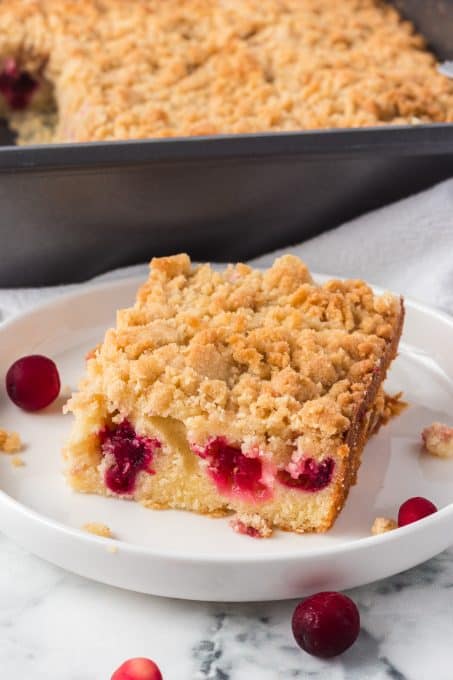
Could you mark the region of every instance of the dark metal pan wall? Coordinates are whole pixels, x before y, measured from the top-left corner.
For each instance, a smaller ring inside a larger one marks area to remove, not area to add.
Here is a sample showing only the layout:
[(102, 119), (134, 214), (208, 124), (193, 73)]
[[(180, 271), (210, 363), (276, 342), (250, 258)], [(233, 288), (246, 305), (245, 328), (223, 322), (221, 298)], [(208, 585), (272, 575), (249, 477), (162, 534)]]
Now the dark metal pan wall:
[(266, 135), (247, 137), (155, 141), (26, 148), (5, 148), (0, 151), (0, 232), (3, 238), (0, 253), (0, 285), (38, 285), (80, 280), (117, 266), (143, 261), (154, 255), (186, 250), (195, 258), (221, 261), (242, 259), (310, 237), (349, 218), (423, 188), (453, 174), (453, 126), (420, 126), (414, 127)]
[[(195, 258), (221, 261), (243, 259), (308, 238), (362, 213), (422, 189), (453, 174), (453, 125), (431, 125), (206, 138), (14, 148), (4, 128), (0, 141), (0, 275), (0, 286), (42, 285), (82, 280), (114, 267), (147, 260), (151, 256), (186, 250)], [(453, 55), (453, 0), (398, 0), (398, 5), (419, 26), (443, 58)]]

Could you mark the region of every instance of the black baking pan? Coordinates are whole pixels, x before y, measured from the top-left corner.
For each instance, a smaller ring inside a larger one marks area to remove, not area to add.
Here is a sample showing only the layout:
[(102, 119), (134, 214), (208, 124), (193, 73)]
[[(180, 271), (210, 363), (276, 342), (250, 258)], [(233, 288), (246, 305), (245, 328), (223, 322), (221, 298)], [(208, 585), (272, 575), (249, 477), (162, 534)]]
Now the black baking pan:
[[(0, 140), (0, 286), (27, 286), (79, 281), (118, 266), (146, 260), (152, 256), (186, 250), (195, 258), (222, 261), (250, 258), (268, 250), (298, 242), (360, 214), (417, 191), (453, 175), (453, 124), (443, 124), (232, 136), (27, 147), (17, 148), (4, 127)], [(405, 0), (396, 3), (427, 37), (440, 59), (453, 58), (453, 1)]]

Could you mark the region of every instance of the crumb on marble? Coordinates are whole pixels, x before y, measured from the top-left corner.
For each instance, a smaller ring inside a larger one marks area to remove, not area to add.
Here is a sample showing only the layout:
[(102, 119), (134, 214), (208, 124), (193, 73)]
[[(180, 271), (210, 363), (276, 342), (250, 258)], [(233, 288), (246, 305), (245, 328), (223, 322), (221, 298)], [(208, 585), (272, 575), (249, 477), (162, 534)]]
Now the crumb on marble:
[(393, 519), (384, 517), (377, 517), (374, 521), (371, 530), (372, 535), (377, 535), (391, 531), (397, 528), (398, 526), (397, 522)]
[(17, 432), (12, 432), (2, 428), (0, 428), (0, 451), (7, 454), (18, 453), (22, 448), (22, 442), (20, 437)]
[(14, 454), (11, 458), (10, 460), (13, 467), (17, 468), (24, 467), (25, 463), (22, 457), (16, 454)]
[(87, 532), (101, 537), (108, 538), (113, 538), (113, 534), (110, 528), (106, 525), (102, 523), (92, 522), (84, 524), (82, 528)]
[(439, 422), (435, 422), (423, 430), (421, 435), (424, 448), (428, 453), (434, 456), (444, 458), (453, 458), (453, 428)]

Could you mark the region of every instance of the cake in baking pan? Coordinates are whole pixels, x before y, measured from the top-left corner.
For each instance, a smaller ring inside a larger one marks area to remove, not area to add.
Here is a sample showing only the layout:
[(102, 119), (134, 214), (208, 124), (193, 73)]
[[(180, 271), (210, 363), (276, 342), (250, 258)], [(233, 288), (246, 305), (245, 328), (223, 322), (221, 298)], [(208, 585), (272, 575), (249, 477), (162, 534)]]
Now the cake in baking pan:
[(410, 22), (402, 20), (395, 8), (376, 0), (138, 0), (2, 0), (0, 7), (0, 109), (18, 135), (18, 143), (73, 142), (331, 128), (453, 121), (453, 81), (437, 72), (436, 60)]

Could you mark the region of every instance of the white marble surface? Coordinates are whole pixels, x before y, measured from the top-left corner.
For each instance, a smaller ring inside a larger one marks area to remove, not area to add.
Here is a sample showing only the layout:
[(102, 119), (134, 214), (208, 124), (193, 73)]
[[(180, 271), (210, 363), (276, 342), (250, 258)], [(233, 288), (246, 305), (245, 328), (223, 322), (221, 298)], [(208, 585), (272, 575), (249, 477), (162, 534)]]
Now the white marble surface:
[(0, 535), (0, 677), (16, 680), (109, 680), (114, 669), (125, 659), (134, 656), (149, 656), (157, 661), (166, 680), (288, 680), (292, 678), (306, 680), (451, 680), (453, 625), (453, 549), (408, 572), (351, 592), (361, 611), (362, 631), (357, 644), (341, 657), (330, 662), (320, 662), (295, 647), (290, 630), (290, 618), (295, 602), (229, 605), (177, 601), (136, 594), (97, 584), (65, 572), (26, 553)]

